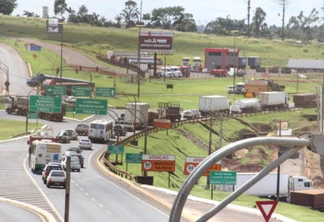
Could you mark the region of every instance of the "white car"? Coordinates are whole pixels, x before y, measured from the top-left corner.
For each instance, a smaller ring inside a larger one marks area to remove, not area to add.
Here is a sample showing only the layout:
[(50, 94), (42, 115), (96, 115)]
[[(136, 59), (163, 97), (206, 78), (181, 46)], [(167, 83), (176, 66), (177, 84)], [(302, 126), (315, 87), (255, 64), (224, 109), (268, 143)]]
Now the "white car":
[(164, 77), (165, 76), (167, 78), (172, 78), (173, 76), (173, 72), (170, 67), (166, 67), (165, 70), (163, 66), (161, 70), (161, 76)]
[(91, 150), (92, 148), (92, 144), (90, 140), (90, 139), (83, 138), (79, 140), (79, 148), (82, 149), (86, 149)]
[(74, 96), (66, 96), (64, 99), (65, 102), (70, 103), (75, 103), (76, 101), (76, 97)]
[(65, 190), (66, 182), (66, 172), (62, 170), (53, 170), (55, 169), (51, 170), (48, 176), (47, 177), (46, 182), (46, 186), (49, 188), (53, 186), (62, 186)]
[(200, 116), (200, 112), (197, 110), (191, 109), (193, 110), (185, 110), (183, 113), (183, 119), (190, 119), (199, 118)]
[[(80, 172), (81, 167), (79, 158), (75, 156), (70, 156), (70, 157), (71, 162), (70, 160), (71, 166), (70, 164), (71, 171), (76, 171)], [(63, 168), (66, 172), (67, 166), (67, 156), (64, 156), (61, 161), (62, 170)]]
[(170, 68), (173, 73), (173, 77), (179, 78), (182, 77), (182, 74), (179, 67), (177, 66), (171, 66)]

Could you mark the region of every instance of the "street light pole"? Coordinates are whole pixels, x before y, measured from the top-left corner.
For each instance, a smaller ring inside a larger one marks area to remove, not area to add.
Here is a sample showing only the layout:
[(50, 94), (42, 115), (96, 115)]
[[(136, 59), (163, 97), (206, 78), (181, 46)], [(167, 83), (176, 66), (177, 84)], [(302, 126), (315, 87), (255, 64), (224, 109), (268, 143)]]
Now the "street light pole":
[(138, 54), (137, 56), (138, 62), (137, 77), (138, 90), (137, 94), (138, 100), (140, 97), (140, 69), (141, 71), (140, 66), (141, 55), (140, 48), (140, 44), (141, 44), (140, 40), (141, 30), (141, 26), (139, 27), (138, 36), (138, 47), (137, 51), (138, 49), (137, 54)]

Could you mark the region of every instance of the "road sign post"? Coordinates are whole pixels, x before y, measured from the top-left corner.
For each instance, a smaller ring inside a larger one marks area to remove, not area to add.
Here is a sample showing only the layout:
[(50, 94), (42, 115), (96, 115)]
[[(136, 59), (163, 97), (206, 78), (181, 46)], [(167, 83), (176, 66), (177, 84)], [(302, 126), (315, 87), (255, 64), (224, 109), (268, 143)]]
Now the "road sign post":
[(82, 97), (91, 97), (92, 93), (92, 89), (90, 87), (82, 86), (72, 86), (72, 90), (71, 95), (74, 96), (79, 97), (77, 96)]
[[(120, 146), (108, 145), (107, 153), (110, 155), (111, 154), (116, 154), (116, 159), (115, 163), (119, 162), (118, 161), (118, 154), (121, 154), (121, 156), (124, 152), (124, 146)], [(109, 161), (109, 157), (108, 155), (108, 159)]]
[(96, 96), (107, 97), (115, 97), (116, 92), (115, 88), (98, 87), (97, 87), (96, 88)]
[(106, 115), (107, 113), (107, 107), (108, 101), (106, 100), (90, 99), (86, 99), (78, 98), (76, 99), (75, 108), (75, 113), (78, 114), (89, 114)]
[(29, 111), (40, 112), (59, 113), (61, 113), (62, 109), (62, 101), (61, 97), (45, 96), (31, 95), (29, 98)]
[(133, 163), (140, 164), (142, 161), (142, 154), (138, 153), (126, 153), (126, 171), (128, 171), (128, 163)]

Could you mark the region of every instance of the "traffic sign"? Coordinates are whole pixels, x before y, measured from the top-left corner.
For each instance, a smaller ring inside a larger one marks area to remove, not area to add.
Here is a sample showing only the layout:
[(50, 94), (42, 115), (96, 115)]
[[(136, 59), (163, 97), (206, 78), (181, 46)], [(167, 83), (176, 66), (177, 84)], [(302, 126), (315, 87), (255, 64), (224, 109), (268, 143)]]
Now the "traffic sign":
[[(189, 175), (198, 165), (198, 164), (204, 160), (204, 158), (202, 157), (186, 157), (185, 161), (184, 172), (185, 175)], [(220, 171), (221, 169), (221, 164), (214, 164), (202, 175), (204, 176), (208, 176), (210, 175), (210, 171)]]
[(270, 220), (271, 216), (275, 209), (278, 203), (278, 201), (256, 201), (256, 204), (261, 212), (266, 222), (268, 222)]
[(126, 153), (126, 163), (141, 163), (142, 161), (142, 154), (132, 153)]
[(118, 146), (108, 145), (108, 150), (106, 151), (110, 154), (123, 154), (124, 152), (124, 146)]
[(66, 86), (56, 85), (46, 85), (46, 95), (50, 96), (51, 95), (59, 95), (61, 96), (66, 95)]
[(96, 96), (109, 97), (115, 97), (116, 92), (115, 88), (98, 87), (97, 87), (96, 88)]
[(29, 98), (29, 111), (42, 112), (57, 113), (61, 113), (62, 109), (62, 101), (61, 97), (46, 96), (32, 95)]
[(90, 97), (92, 93), (92, 89), (90, 87), (82, 86), (72, 86), (72, 90), (71, 95), (74, 96), (79, 97), (77, 96), (84, 97)]
[(38, 119), (39, 117), (38, 113), (36, 112), (28, 112), (28, 118), (31, 119)]
[(236, 172), (228, 171), (211, 171), (210, 174), (210, 184), (223, 185), (236, 185)]
[(175, 170), (175, 157), (174, 155), (154, 154), (143, 154), (142, 157), (142, 171), (149, 171), (168, 172), (174, 172)]
[(107, 104), (108, 104), (107, 100), (89, 99), (77, 98), (76, 100), (75, 109), (75, 113), (78, 114), (91, 114), (106, 115), (107, 113)]

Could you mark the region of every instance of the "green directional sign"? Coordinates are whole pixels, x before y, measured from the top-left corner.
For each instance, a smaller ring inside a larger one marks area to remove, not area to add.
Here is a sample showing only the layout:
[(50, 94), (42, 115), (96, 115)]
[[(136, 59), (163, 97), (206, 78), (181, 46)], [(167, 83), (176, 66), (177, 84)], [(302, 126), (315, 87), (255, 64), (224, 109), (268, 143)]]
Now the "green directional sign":
[(141, 163), (142, 161), (142, 154), (132, 153), (126, 153), (126, 163)]
[(61, 113), (62, 104), (62, 100), (61, 97), (45, 96), (35, 95), (31, 95), (29, 98), (29, 111), (40, 112), (59, 113)]
[(115, 88), (109, 88), (101, 87), (97, 87), (96, 90), (96, 96), (109, 97), (115, 97), (116, 92)]
[(123, 154), (124, 152), (124, 146), (118, 146), (108, 145), (108, 153), (113, 154)]
[(54, 85), (46, 85), (46, 94), (47, 96), (54, 95), (58, 95), (63, 96), (61, 95), (66, 95), (66, 86)]
[(78, 98), (76, 99), (75, 108), (75, 113), (78, 114), (89, 114), (106, 115), (107, 113), (107, 107), (108, 103), (107, 100), (89, 99)]
[(210, 174), (210, 184), (221, 185), (236, 185), (236, 172), (228, 171), (211, 171)]
[(37, 112), (28, 112), (28, 118), (31, 119), (38, 119), (39, 117)]
[(93, 90), (89, 87), (83, 86), (72, 86), (72, 90), (71, 95), (74, 96), (79, 97), (77, 96), (82, 97), (91, 97), (92, 91)]

